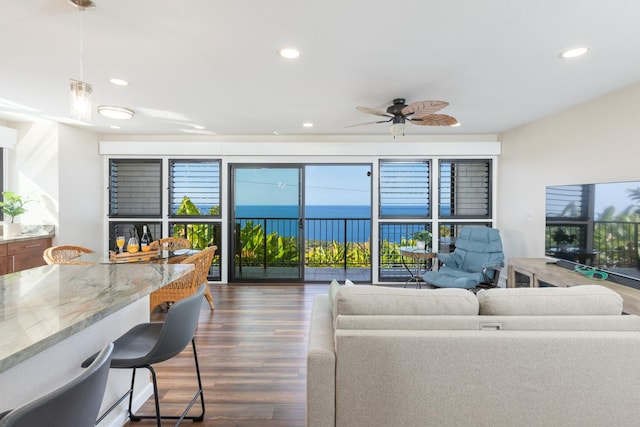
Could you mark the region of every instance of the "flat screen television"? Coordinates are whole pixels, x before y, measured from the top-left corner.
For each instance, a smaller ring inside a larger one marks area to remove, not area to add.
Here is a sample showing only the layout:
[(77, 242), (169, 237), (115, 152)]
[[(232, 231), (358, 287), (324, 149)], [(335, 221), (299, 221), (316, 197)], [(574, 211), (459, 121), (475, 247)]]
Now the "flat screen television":
[(545, 255), (559, 260), (559, 265), (572, 269), (577, 265), (588, 265), (607, 272), (609, 280), (640, 289), (639, 235), (640, 231), (640, 181), (568, 185), (548, 186), (546, 192)]

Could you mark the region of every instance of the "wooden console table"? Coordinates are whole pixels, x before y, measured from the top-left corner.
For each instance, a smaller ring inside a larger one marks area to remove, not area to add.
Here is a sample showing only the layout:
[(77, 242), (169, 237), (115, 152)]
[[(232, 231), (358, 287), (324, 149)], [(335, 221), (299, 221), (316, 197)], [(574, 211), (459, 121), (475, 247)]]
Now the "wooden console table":
[(532, 287), (539, 287), (540, 282), (548, 283), (553, 286), (564, 287), (592, 284), (601, 285), (613, 290), (622, 296), (624, 301), (623, 306), (624, 313), (635, 314), (640, 314), (640, 290), (619, 284), (606, 280), (599, 280), (591, 279), (571, 270), (559, 266), (549, 262), (550, 260), (546, 258), (516, 258), (508, 260), (508, 270), (507, 287), (517, 287), (516, 278), (516, 274), (527, 276), (529, 281), (527, 286)]

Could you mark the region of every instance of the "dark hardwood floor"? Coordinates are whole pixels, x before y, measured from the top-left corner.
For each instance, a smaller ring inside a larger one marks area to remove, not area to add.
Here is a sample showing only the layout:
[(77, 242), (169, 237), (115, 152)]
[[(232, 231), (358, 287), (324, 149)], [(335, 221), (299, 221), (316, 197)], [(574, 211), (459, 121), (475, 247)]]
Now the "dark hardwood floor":
[[(223, 427), (301, 427), (305, 426), (306, 354), (310, 311), (313, 298), (316, 294), (328, 292), (328, 285), (280, 285), (264, 284), (254, 285), (238, 284), (232, 285), (210, 284), (216, 311), (210, 311), (207, 303), (203, 302), (199, 325), (196, 334), (196, 343), (202, 375), (206, 410), (204, 422), (193, 425)], [(196, 382), (191, 345), (178, 356), (171, 360), (156, 365), (161, 398), (161, 409), (164, 413), (178, 414), (195, 393)], [(128, 422), (127, 426), (155, 425), (155, 421)], [(162, 320), (164, 315), (155, 310), (151, 320)], [(141, 412), (152, 413), (151, 398)], [(192, 425), (189, 420), (182, 425)], [(162, 425), (174, 425), (168, 421)]]

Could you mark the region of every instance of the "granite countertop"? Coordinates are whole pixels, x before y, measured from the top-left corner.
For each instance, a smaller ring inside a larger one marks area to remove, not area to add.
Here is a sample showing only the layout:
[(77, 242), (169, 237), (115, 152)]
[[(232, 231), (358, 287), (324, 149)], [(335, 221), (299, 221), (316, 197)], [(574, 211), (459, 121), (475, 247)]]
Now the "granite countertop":
[(4, 243), (8, 243), (31, 240), (41, 238), (54, 237), (55, 233), (55, 227), (52, 225), (23, 225), (22, 228), (23, 231), (21, 235), (8, 237), (9, 236), (0, 235), (0, 244)]
[(0, 372), (9, 368), (57, 343), (192, 271), (194, 265), (186, 264), (127, 264), (123, 265), (48, 265), (6, 275), (0, 277)]

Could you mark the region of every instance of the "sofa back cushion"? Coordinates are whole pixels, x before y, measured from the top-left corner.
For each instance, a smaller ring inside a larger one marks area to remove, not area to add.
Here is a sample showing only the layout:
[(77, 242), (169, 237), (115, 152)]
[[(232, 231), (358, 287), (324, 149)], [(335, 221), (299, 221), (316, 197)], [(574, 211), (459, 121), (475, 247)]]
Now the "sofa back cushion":
[(336, 295), (334, 319), (341, 315), (383, 315), (416, 316), (449, 315), (477, 315), (479, 310), (478, 301), (473, 293), (464, 289), (429, 289), (423, 290), (385, 287), (379, 286), (342, 286)]
[(582, 315), (621, 315), (623, 306), (623, 299), (619, 294), (603, 286), (597, 285), (584, 285), (565, 288), (552, 287), (532, 288), (499, 288), (480, 290), (477, 294), (480, 315), (513, 316), (554, 316), (571, 315), (575, 316)]

